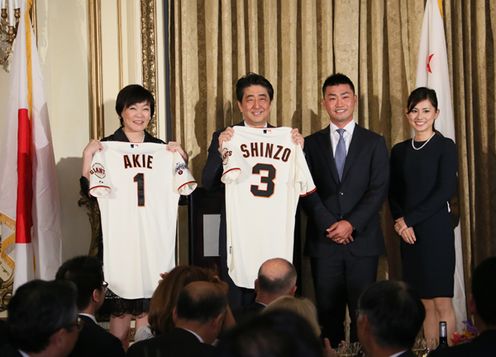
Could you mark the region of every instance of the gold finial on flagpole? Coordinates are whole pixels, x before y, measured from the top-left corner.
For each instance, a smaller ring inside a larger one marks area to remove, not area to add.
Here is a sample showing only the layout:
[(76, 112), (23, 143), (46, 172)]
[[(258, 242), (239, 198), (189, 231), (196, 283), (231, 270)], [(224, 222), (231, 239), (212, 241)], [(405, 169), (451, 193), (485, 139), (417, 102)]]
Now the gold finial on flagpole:
[(441, 17), (444, 17), (443, 10), (442, 0), (438, 0), (438, 6), (440, 11)]

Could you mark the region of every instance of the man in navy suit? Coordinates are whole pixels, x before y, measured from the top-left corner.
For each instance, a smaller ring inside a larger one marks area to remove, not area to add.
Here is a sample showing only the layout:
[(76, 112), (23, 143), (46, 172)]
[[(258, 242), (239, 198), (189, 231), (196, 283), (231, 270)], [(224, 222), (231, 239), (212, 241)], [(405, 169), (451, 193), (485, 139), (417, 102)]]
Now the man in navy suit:
[(56, 280), (68, 280), (73, 282), (76, 286), (78, 291), (77, 302), (82, 328), (75, 346), (70, 356), (95, 356), (117, 357), (126, 355), (119, 339), (108, 332), (98, 324), (95, 318), (95, 313), (102, 305), (104, 301), (106, 288), (106, 284), (102, 267), (102, 263), (95, 257), (87, 256), (77, 256), (63, 263), (56, 273)]
[(218, 284), (204, 281), (195, 281), (185, 286), (179, 295), (177, 304), (173, 311), (174, 329), (170, 331), (147, 340), (140, 341), (130, 347), (127, 357), (150, 356), (200, 357), (216, 356), (216, 349), (212, 344), (217, 338), (221, 330), (226, 313), (227, 303), (227, 297), (224, 290)]
[(347, 304), (349, 309), (351, 321), (350, 339), (356, 341), (355, 312), (358, 298), (365, 288), (376, 280), (378, 258), (384, 251), (384, 243), (380, 223), (379, 212), (387, 193), (389, 174), (388, 154), (386, 145), (383, 137), (356, 124), (353, 117), (357, 98), (352, 81), (345, 75), (338, 73), (332, 75), (325, 80), (322, 89), (323, 96), (322, 103), (330, 118), (330, 125), (323, 129), (305, 138), (304, 152), (318, 192), (303, 198), (301, 203), (309, 216), (305, 251), (310, 257), (320, 323), (323, 327), (323, 336), (329, 338), (334, 347), (345, 337), (343, 324)]
[(297, 289), (297, 273), (294, 265), (290, 262), (282, 258), (273, 258), (267, 260), (260, 266), (255, 284), (256, 299), (253, 303), (245, 306), (240, 310), (235, 312), (236, 323), (241, 323), (259, 314), (265, 307), (278, 298), (285, 295), (294, 296)]
[(357, 322), (358, 336), (361, 344), (367, 355), (371, 357), (380, 356), (415, 357), (415, 355), (411, 350), (425, 318), (425, 309), (420, 299), (405, 282), (387, 280), (375, 283), (365, 290), (358, 300), (358, 318)]
[[(238, 107), (244, 120), (234, 125), (257, 128), (274, 127), (268, 123), (271, 107), (271, 105), (274, 95), (274, 89), (270, 82), (264, 77), (256, 73), (250, 73), (239, 78), (236, 84), (236, 94)], [(223, 171), (222, 158), (220, 152), (223, 142), (231, 140), (234, 130), (230, 127), (213, 132), (211, 143), (208, 149), (208, 157), (202, 173), (202, 185), (209, 191), (220, 191), (224, 194), (224, 184), (220, 181)], [(229, 284), (229, 301), (231, 308), (237, 309), (252, 303), (255, 296), (254, 290), (236, 286), (228, 274), (227, 260), (225, 199), (223, 199), (221, 214), (219, 237), (220, 273), (221, 279)], [(303, 146), (304, 139), (296, 127), (292, 132), (292, 137), (294, 142)]]
[(475, 323), (481, 333), (471, 342), (432, 352), (432, 357), (467, 356), (492, 356), (496, 355), (496, 286), (495, 282), (496, 270), (496, 257), (489, 257), (477, 266), (473, 274), (472, 281), (472, 290), (468, 305), (471, 313), (475, 315)]

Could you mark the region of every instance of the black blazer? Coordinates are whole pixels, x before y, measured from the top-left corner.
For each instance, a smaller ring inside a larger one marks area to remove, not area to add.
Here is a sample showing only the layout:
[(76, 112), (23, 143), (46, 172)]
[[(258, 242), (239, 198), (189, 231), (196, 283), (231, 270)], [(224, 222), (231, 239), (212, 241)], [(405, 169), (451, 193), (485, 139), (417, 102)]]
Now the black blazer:
[(339, 179), (333, 155), (330, 137), (330, 126), (305, 138), (304, 150), (309, 168), (318, 191), (300, 200), (311, 221), (307, 226), (306, 253), (313, 257), (328, 257), (334, 253), (338, 245), (326, 237), (326, 229), (335, 222), (344, 219), (349, 221), (354, 229), (353, 235), (354, 241), (347, 245), (354, 255), (361, 256), (370, 256), (379, 255), (384, 252), (384, 242), (380, 224), (379, 212), (387, 194), (389, 178), (389, 162), (387, 148), (383, 137), (356, 124), (346, 158), (342, 180)]
[(22, 357), (21, 353), (16, 349), (9, 344), (7, 343), (0, 346), (0, 356), (5, 357)]
[(234, 312), (234, 316), (237, 324), (240, 324), (253, 318), (260, 314), (262, 310), (267, 306), (255, 301), (250, 304), (242, 307), (238, 310)]
[(119, 339), (105, 330), (90, 318), (81, 314), (80, 316), (83, 325), (74, 349), (69, 356), (94, 356), (110, 357), (112, 356), (117, 357), (126, 356), (122, 345)]
[(467, 356), (474, 357), (483, 357), (496, 356), (496, 330), (489, 330), (483, 332), (471, 342), (462, 344), (455, 346), (450, 347), (442, 350), (430, 352), (429, 356), (436, 357), (463, 357)]
[(216, 349), (214, 346), (202, 343), (193, 334), (186, 330), (179, 328), (174, 328), (172, 331), (168, 332), (163, 335), (157, 336), (147, 340), (137, 342), (130, 347), (127, 353), (127, 356), (136, 357), (157, 357), (161, 356), (176, 357), (204, 357), (215, 356)]

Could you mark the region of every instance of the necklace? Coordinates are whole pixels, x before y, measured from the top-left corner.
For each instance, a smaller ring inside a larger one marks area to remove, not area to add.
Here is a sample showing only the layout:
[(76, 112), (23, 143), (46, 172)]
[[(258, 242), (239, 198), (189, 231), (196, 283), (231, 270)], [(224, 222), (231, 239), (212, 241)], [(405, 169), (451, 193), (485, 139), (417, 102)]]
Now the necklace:
[(430, 140), (434, 137), (435, 133), (434, 131), (433, 133), (419, 148), (415, 147), (414, 142), (414, 137), (412, 137), (411, 141), (411, 145), (413, 149), (417, 151), (420, 150), (425, 147)]

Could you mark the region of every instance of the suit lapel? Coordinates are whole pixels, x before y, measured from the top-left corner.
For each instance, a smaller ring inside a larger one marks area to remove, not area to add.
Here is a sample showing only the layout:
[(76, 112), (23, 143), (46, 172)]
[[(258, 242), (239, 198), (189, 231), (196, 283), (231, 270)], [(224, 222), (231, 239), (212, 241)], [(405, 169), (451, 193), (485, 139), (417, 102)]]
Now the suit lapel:
[(331, 141), (330, 138), (330, 126), (327, 127), (320, 131), (318, 136), (319, 142), (319, 147), (324, 148), (322, 153), (324, 160), (327, 165), (333, 179), (336, 183), (340, 182), (333, 154)]

